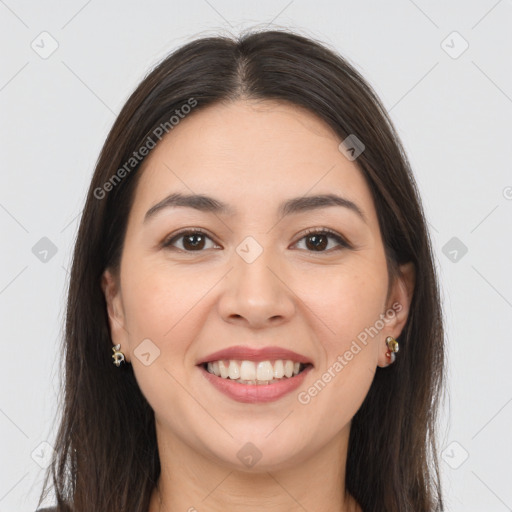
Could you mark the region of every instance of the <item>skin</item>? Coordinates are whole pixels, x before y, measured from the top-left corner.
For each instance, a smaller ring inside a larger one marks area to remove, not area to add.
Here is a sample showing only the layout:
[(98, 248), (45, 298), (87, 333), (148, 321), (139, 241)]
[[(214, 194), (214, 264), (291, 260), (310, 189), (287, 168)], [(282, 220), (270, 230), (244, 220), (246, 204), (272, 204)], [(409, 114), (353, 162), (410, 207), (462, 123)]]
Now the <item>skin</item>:
[[(350, 161), (337, 149), (341, 140), (324, 122), (306, 110), (288, 104), (269, 101), (238, 100), (188, 115), (146, 157), (129, 218), (119, 275), (107, 268), (101, 283), (106, 298), (113, 344), (120, 344), (127, 362), (131, 363), (140, 388), (155, 412), (158, 446), (162, 469), (158, 488), (152, 495), (149, 511), (262, 511), (361, 511), (360, 507), (345, 490), (345, 467), (351, 421), (369, 390), (377, 367), (390, 365), (385, 338), (389, 335), (398, 338), (405, 324), (414, 285), (414, 269), (410, 263), (401, 267), (401, 277), (388, 284), (386, 260), (373, 199), (356, 161)], [(274, 402), (250, 404), (237, 402), (218, 392), (203, 376), (195, 364), (209, 353), (238, 344), (254, 347), (278, 345), (308, 356), (315, 366), (299, 389)], [(373, 325), (396, 302), (402, 307), (358, 353), (307, 405), (297, 400), (298, 392), (306, 390), (348, 349), (361, 331)], [(164, 209), (144, 224), (145, 212), (172, 192), (201, 193), (228, 203), (237, 213), (223, 215), (182, 207)], [(350, 210), (337, 205), (278, 218), (277, 207), (284, 199), (332, 192), (354, 201), (365, 214), (366, 223)], [(331, 228), (354, 246), (346, 249), (329, 237), (328, 246), (318, 251), (304, 232), (309, 228)], [(203, 228), (210, 236), (196, 249), (181, 236), (165, 249), (160, 244), (182, 228)], [(249, 265), (235, 250), (248, 235), (261, 245), (263, 253)], [(134, 353), (142, 340), (149, 338), (161, 353), (146, 367)], [(260, 460), (249, 469), (236, 454), (249, 441), (263, 454)]]

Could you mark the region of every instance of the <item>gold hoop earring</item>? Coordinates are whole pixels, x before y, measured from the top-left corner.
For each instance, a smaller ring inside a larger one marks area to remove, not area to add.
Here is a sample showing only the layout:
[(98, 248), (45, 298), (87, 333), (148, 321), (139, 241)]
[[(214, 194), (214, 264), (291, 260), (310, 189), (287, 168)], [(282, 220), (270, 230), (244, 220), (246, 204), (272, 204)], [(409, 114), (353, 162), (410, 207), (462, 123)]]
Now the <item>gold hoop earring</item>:
[(121, 345), (117, 344), (112, 348), (113, 352), (114, 352), (112, 356), (113, 360), (113, 364), (114, 364), (118, 367), (120, 366), (122, 362), (125, 362), (125, 357), (124, 353), (119, 350)]
[(385, 355), (389, 358), (391, 363), (393, 363), (394, 362), (396, 357), (395, 353), (399, 351), (399, 344), (396, 339), (391, 336), (388, 336), (385, 341), (388, 348), (388, 350)]

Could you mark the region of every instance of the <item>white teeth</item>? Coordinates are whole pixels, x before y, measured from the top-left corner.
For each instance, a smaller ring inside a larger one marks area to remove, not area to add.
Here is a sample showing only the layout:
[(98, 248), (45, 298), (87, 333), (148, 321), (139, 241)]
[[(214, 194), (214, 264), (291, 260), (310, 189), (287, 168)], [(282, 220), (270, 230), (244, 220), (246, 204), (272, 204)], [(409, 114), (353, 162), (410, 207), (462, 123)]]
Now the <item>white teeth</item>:
[(263, 361), (258, 363), (257, 370), (257, 380), (264, 381), (272, 380), (273, 378), (273, 369), (272, 365), (270, 361)]
[(261, 361), (257, 362), (245, 360), (241, 361), (235, 360), (220, 360), (206, 363), (208, 372), (224, 379), (228, 378), (246, 384), (265, 384), (274, 382), (285, 377), (290, 378), (298, 374), (301, 367), (301, 363), (290, 360)]
[(294, 365), (293, 361), (289, 360), (287, 360), (284, 365), (285, 376), (289, 378), (293, 375)]
[(276, 360), (274, 364), (274, 371), (273, 375), (275, 379), (283, 378), (284, 376), (284, 365), (282, 360)]
[[(219, 366), (220, 375), (223, 378), (228, 378), (229, 372), (224, 363), (225, 362), (221, 360), (219, 361), (218, 362), (218, 368)], [(218, 373), (215, 373), (215, 375), (219, 375)]]
[(228, 373), (229, 378), (233, 380), (240, 378), (240, 368), (238, 364), (233, 360), (231, 360), (229, 364)]
[(240, 364), (240, 378), (243, 380), (251, 381), (256, 379), (256, 366), (254, 362), (245, 360)]

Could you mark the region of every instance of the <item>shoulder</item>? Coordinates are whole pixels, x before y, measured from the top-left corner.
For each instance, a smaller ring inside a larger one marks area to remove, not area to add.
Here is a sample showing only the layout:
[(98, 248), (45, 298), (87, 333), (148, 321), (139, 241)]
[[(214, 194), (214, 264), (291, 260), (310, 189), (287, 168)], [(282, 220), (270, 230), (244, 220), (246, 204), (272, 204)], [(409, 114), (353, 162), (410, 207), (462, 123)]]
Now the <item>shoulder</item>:
[(57, 512), (57, 507), (50, 507), (48, 508), (39, 509), (35, 512)]

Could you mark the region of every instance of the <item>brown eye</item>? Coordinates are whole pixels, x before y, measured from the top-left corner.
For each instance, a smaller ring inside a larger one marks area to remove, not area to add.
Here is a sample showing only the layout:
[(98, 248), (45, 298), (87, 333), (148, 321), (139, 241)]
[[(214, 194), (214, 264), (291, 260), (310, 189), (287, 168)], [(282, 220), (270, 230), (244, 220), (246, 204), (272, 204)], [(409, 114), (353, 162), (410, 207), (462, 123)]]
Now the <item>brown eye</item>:
[[(212, 248), (220, 248), (213, 241), (209, 235), (202, 231), (197, 229), (184, 231), (173, 236), (165, 241), (161, 246), (172, 250), (176, 249), (185, 252), (201, 252), (205, 249)], [(351, 248), (350, 244), (343, 238), (335, 232), (324, 228), (320, 230), (310, 230), (301, 238), (298, 243), (305, 239), (306, 250), (310, 252), (330, 252), (333, 250), (344, 248)], [(328, 249), (330, 239), (336, 243)], [(212, 244), (208, 247), (208, 241)], [(181, 241), (181, 247), (177, 244)]]
[(311, 234), (306, 237), (306, 245), (309, 249), (316, 250), (322, 250), (326, 248), (328, 244), (328, 237), (324, 234)]
[(300, 241), (305, 240), (306, 249), (311, 252), (329, 252), (334, 249), (336, 251), (336, 245), (332, 248), (325, 250), (329, 243), (329, 239), (335, 240), (338, 249), (343, 248), (350, 248), (350, 246), (338, 233), (325, 229), (321, 230), (314, 230), (308, 231), (306, 235), (299, 240)]
[(188, 230), (190, 231), (185, 231), (178, 234), (169, 239), (162, 244), (163, 247), (174, 248), (175, 243), (181, 240), (182, 244), (182, 247), (176, 247), (176, 248), (186, 252), (200, 252), (205, 248), (207, 240), (209, 240), (213, 242), (210, 237), (200, 230)]

